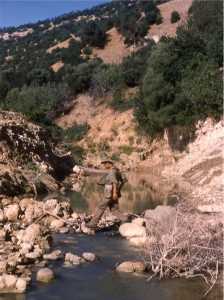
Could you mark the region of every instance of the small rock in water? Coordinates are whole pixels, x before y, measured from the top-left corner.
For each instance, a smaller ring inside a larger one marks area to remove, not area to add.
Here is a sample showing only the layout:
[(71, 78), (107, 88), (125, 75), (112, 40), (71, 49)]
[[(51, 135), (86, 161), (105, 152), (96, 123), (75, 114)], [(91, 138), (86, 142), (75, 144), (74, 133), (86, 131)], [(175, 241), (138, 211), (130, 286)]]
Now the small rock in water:
[(95, 261), (96, 259), (96, 255), (94, 253), (88, 252), (84, 252), (82, 255), (82, 256), (86, 261), (91, 262)]
[(47, 283), (54, 279), (54, 274), (52, 270), (48, 268), (44, 268), (40, 269), (37, 273), (36, 277), (37, 281), (38, 281), (42, 282)]
[(142, 273), (144, 272), (146, 268), (143, 262), (139, 261), (126, 261), (117, 266), (116, 270), (119, 272), (132, 273)]
[(81, 225), (81, 232), (82, 232), (88, 235), (94, 235), (95, 233), (96, 232), (92, 229), (87, 227), (85, 223), (83, 222)]
[(61, 227), (63, 228), (60, 228), (59, 233), (64, 234), (68, 233), (69, 232), (69, 228), (65, 227)]
[(56, 250), (52, 252), (47, 254), (44, 254), (43, 257), (45, 260), (57, 260), (61, 258), (62, 254), (61, 250)]
[(70, 253), (66, 253), (65, 258), (65, 262), (68, 262), (74, 265), (78, 265), (81, 264), (82, 260), (82, 258), (74, 254)]

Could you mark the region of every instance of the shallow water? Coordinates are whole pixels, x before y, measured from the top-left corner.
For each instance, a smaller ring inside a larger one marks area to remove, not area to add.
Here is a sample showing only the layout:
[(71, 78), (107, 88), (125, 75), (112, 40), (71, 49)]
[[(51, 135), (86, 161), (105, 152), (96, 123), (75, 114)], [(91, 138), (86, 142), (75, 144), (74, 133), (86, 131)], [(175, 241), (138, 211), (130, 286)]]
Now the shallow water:
[[(165, 187), (160, 185), (158, 186), (152, 183), (154, 178), (153, 178), (152, 174), (144, 173), (135, 173), (131, 172), (126, 174), (128, 181), (124, 186), (122, 190), (122, 196), (119, 200), (119, 206), (121, 211), (125, 212), (134, 213), (138, 214), (149, 208), (155, 208), (158, 204), (163, 204), (161, 191), (164, 191)], [(103, 196), (103, 187), (98, 185), (97, 183), (100, 177), (99, 175), (93, 175), (86, 178), (80, 192), (71, 192), (67, 194), (71, 200), (72, 207), (76, 210), (80, 212), (88, 211), (89, 212), (93, 212), (95, 208)]]
[[(147, 283), (145, 276), (118, 274), (113, 270), (116, 264), (128, 259), (137, 259), (141, 258), (139, 252), (134, 248), (130, 247), (127, 241), (116, 237), (112, 237), (108, 234), (101, 233), (95, 236), (71, 235), (56, 235), (54, 248), (59, 248), (65, 251), (69, 251), (80, 254), (84, 251), (91, 251), (97, 254), (99, 258), (98, 262), (91, 263), (87, 263), (77, 267), (63, 267), (62, 262), (54, 263), (50, 266), (55, 270), (56, 278), (51, 284), (38, 284), (34, 282), (28, 291), (26, 295), (1, 295), (0, 300), (83, 300), (177, 300), (197, 300), (201, 299), (205, 286), (198, 281), (174, 280), (166, 280), (162, 281), (156, 280)], [(222, 298), (219, 290), (215, 289), (207, 299), (221, 300)]]
[[(96, 253), (100, 260), (93, 263), (86, 263), (80, 266), (74, 267), (64, 267), (62, 261), (52, 263), (50, 266), (54, 269), (56, 276), (55, 280), (49, 284), (37, 284), (34, 279), (26, 294), (27, 295), (0, 295), (0, 300), (197, 300), (201, 299), (206, 287), (200, 280), (154, 280), (147, 283), (147, 277), (142, 275), (124, 274), (119, 274), (115, 272), (116, 264), (126, 260), (136, 260), (144, 258), (139, 250), (133, 247), (125, 240), (117, 236), (112, 236), (112, 233), (98, 233), (94, 236), (86, 236), (77, 234), (59, 235), (54, 235), (54, 249), (60, 249), (64, 252), (71, 252), (79, 255), (85, 251)], [(161, 202), (158, 195), (154, 192), (150, 191), (150, 183), (146, 181), (145, 176), (134, 176), (125, 188), (123, 194), (121, 205), (121, 209), (124, 211), (140, 213), (145, 209), (154, 207)], [(70, 193), (71, 202), (74, 208), (79, 211), (93, 211), (102, 196), (102, 189), (96, 185), (97, 179), (88, 178), (88, 180), (82, 189), (81, 193)], [(221, 283), (220, 283), (205, 300), (223, 300), (222, 294)]]

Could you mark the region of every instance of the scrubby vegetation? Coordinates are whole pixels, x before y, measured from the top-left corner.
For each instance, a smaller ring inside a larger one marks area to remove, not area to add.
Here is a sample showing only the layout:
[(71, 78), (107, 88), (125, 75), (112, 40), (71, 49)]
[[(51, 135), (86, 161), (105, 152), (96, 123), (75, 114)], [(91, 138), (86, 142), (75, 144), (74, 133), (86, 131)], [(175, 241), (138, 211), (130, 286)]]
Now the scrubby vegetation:
[(180, 20), (180, 16), (178, 12), (177, 11), (173, 11), (171, 15), (171, 23), (175, 23), (179, 21)]
[[(162, 22), (157, 5), (166, 1), (129, 1), (114, 1), (83, 12), (71, 13), (52, 20), (21, 26), (17, 28), (8, 28), (6, 32), (21, 31), (32, 28), (33, 32), (25, 37), (19, 39), (15, 38), (1, 42), (0, 51), (0, 108), (22, 112), (33, 120), (54, 128), (49, 120), (50, 113), (62, 103), (66, 102), (79, 93), (88, 91), (98, 98), (111, 94), (113, 99), (109, 104), (115, 109), (122, 111), (133, 107), (139, 126), (146, 134), (154, 135), (162, 131), (165, 127), (189, 124), (200, 118), (208, 116), (219, 117), (222, 112), (222, 84), (223, 40), (223, 10), (221, 1), (194, 1), (189, 12), (190, 16), (188, 24), (178, 29), (176, 38), (164, 38), (157, 44), (150, 40), (144, 39), (150, 25)], [(136, 45), (141, 46), (138, 51), (125, 58), (120, 65), (106, 65), (102, 60), (91, 57), (93, 47), (104, 47), (107, 42), (107, 30), (116, 27), (124, 37), (127, 45)], [(125, 94), (126, 89), (138, 86), (140, 91), (138, 95), (127, 101)], [(59, 61), (63, 64), (58, 72), (53, 72), (51, 65)], [(67, 48), (51, 48), (64, 40)], [(172, 16), (173, 21), (178, 19), (175, 11)]]
[(195, 1), (190, 11), (190, 18), (187, 25), (178, 29), (176, 38), (164, 38), (152, 52), (148, 60), (147, 68), (144, 77), (136, 113), (137, 118), (142, 129), (151, 135), (153, 135), (161, 131), (166, 127), (176, 125), (185, 125), (207, 116), (219, 117), (222, 113), (222, 72), (219, 67), (222, 67), (222, 28), (223, 10), (221, 1)]

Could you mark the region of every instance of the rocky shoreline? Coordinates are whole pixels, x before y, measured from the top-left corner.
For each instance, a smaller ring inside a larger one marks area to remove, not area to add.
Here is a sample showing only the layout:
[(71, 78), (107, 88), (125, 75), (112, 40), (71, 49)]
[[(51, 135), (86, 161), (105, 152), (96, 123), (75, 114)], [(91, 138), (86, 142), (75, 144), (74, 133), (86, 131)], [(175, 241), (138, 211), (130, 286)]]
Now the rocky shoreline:
[[(36, 280), (42, 282), (50, 282), (54, 277), (54, 271), (47, 266), (53, 261), (60, 260), (64, 261), (65, 266), (79, 265), (88, 262), (94, 262), (97, 258), (94, 253), (84, 253), (80, 256), (75, 253), (63, 253), (60, 248), (52, 250), (53, 236), (54, 233), (68, 234), (75, 234), (79, 233), (88, 234), (96, 234), (86, 227), (86, 224), (92, 217), (85, 214), (79, 214), (73, 211), (68, 200), (61, 200), (56, 197), (47, 198), (45, 201), (37, 201), (30, 197), (2, 197), (0, 211), (0, 238), (1, 242), (0, 251), (0, 293), (21, 293), (25, 292), (31, 281), (32, 274), (34, 271)], [(158, 206), (155, 210), (146, 210), (142, 216), (126, 216), (126, 221), (122, 223), (120, 219), (110, 214), (106, 214), (99, 224), (99, 230), (109, 230), (115, 227), (119, 232), (121, 236), (129, 240), (130, 244), (139, 248), (139, 252), (143, 252), (142, 260), (136, 261), (125, 261), (116, 267), (117, 272), (136, 273), (142, 273), (147, 272), (156, 276), (158, 275), (162, 278), (160, 272), (165, 272), (167, 278), (173, 275), (166, 270), (165, 265), (161, 266), (157, 260), (162, 260), (155, 251), (156, 247), (161, 247), (161, 252), (167, 247), (173, 250), (163, 258), (167, 265), (172, 264), (172, 269), (179, 268), (179, 272), (186, 273), (186, 269), (189, 265), (183, 265), (182, 256), (177, 256), (175, 249), (177, 245), (175, 242), (171, 245), (169, 239), (177, 240), (174, 231), (174, 227), (179, 229), (176, 221), (179, 213), (177, 208), (166, 206)], [(188, 217), (190, 221), (195, 218), (200, 216), (200, 223), (204, 231), (204, 237), (199, 238), (198, 232), (194, 231), (195, 237), (194, 242), (199, 239), (198, 247), (201, 241), (207, 239), (206, 233), (210, 235), (210, 243), (206, 248), (215, 247), (212, 250), (213, 256), (208, 263), (208, 267), (212, 269), (212, 263), (220, 259), (222, 252), (221, 248), (222, 236), (222, 222), (221, 215), (211, 217), (197, 212)], [(184, 231), (185, 235), (185, 241), (191, 242), (186, 235), (189, 231)], [(153, 257), (154, 262), (150, 264), (149, 256)], [(204, 271), (204, 277), (206, 273), (206, 268), (198, 270), (200, 272)], [(182, 245), (182, 251), (187, 246)], [(184, 241), (180, 240), (178, 246)], [(180, 259), (175, 261), (174, 257)], [(221, 268), (221, 260), (219, 263)], [(164, 266), (165, 270), (161, 270)], [(197, 274), (197, 269), (194, 273)]]
[[(2, 197), (0, 203), (1, 203), (0, 214), (0, 238), (1, 242), (0, 251), (0, 293), (13, 292), (21, 293), (25, 291), (31, 279), (32, 271), (36, 268), (40, 268), (35, 278), (39, 281), (47, 282), (54, 278), (53, 271), (47, 268), (48, 262), (60, 259), (64, 259), (65, 265), (77, 265), (86, 262), (93, 262), (96, 258), (95, 254), (91, 253), (83, 253), (82, 257), (78, 256), (74, 253), (62, 253), (60, 249), (51, 252), (51, 248), (53, 240), (51, 236), (55, 233), (76, 233), (93, 234), (84, 224), (91, 218), (84, 214), (78, 214), (72, 210), (68, 201), (61, 201), (55, 198), (48, 199), (45, 201), (39, 201), (26, 197), (20, 198), (16, 197), (10, 198)], [(102, 219), (99, 228), (105, 229), (120, 223), (113, 215)]]

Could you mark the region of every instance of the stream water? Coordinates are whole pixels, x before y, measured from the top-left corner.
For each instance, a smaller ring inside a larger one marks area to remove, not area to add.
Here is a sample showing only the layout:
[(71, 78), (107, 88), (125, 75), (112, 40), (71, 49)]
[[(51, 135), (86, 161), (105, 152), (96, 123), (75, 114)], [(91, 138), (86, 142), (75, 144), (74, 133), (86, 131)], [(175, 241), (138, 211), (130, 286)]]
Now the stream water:
[[(142, 275), (135, 275), (119, 274), (114, 271), (116, 264), (126, 260), (137, 260), (143, 258), (138, 249), (131, 246), (126, 240), (108, 233), (99, 233), (94, 236), (89, 236), (78, 234), (54, 235), (54, 249), (60, 249), (64, 252), (72, 252), (78, 255), (86, 251), (96, 253), (99, 259), (93, 263), (88, 263), (75, 267), (64, 267), (62, 261), (52, 263), (51, 267), (55, 270), (56, 279), (49, 284), (38, 284), (34, 279), (26, 294), (22, 295), (0, 295), (0, 300), (197, 300), (201, 299), (206, 287), (200, 280), (153, 280), (147, 283), (147, 277)], [(154, 199), (149, 192), (145, 182), (141, 185), (127, 186), (123, 195), (127, 195), (122, 200), (122, 210), (141, 212), (146, 208), (155, 206)], [(91, 211), (99, 200), (100, 196), (100, 192), (94, 181), (89, 181), (80, 193), (74, 193), (70, 194), (71, 202), (74, 208), (80, 211), (88, 210)], [(223, 300), (220, 285), (220, 283), (206, 299), (209, 300)]]

